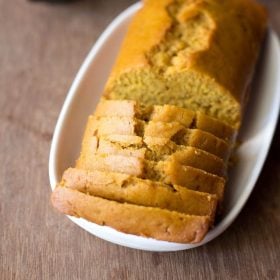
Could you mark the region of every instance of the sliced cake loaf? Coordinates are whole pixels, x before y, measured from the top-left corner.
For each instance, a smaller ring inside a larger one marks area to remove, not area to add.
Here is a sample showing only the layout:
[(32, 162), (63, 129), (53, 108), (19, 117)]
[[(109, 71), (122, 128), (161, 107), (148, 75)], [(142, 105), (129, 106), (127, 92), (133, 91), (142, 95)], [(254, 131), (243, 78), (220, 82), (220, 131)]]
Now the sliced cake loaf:
[[(127, 215), (120, 218), (127, 232), (157, 238), (162, 226), (156, 223), (157, 234), (152, 232), (151, 224), (147, 230), (141, 225), (132, 229), (132, 216), (137, 214), (136, 221), (140, 217), (138, 212), (149, 214), (148, 223), (161, 221), (168, 227), (177, 226), (177, 219), (184, 221), (188, 234), (201, 227), (208, 229), (213, 223), (217, 207), (221, 207), (226, 182), (225, 177), (227, 165), (227, 159), (230, 154), (235, 133), (235, 129), (219, 121), (198, 113), (173, 106), (152, 106), (146, 107), (138, 103), (129, 101), (103, 101), (98, 106), (94, 115), (89, 118), (83, 140), (81, 153), (75, 168), (66, 170), (60, 183), (52, 195), (52, 201), (55, 207), (64, 213), (85, 218), (96, 223), (109, 225), (120, 230), (120, 224), (112, 222), (111, 213), (102, 207), (109, 208), (113, 211), (127, 211)], [(174, 236), (175, 233), (160, 238), (164, 240), (182, 242), (196, 242), (206, 234), (204, 233), (193, 241), (185, 236), (183, 240)], [(181, 220), (181, 214), (185, 215), (185, 219)], [(182, 232), (180, 228), (178, 235)], [(122, 220), (128, 218), (126, 222)]]
[(226, 180), (227, 163), (234, 145), (248, 95), (248, 90), (266, 28), (266, 11), (253, 0), (145, 0), (143, 6), (133, 19), (126, 36), (118, 58), (106, 85), (104, 94), (93, 115), (89, 117), (85, 131), (80, 155), (75, 167), (65, 171), (61, 181), (52, 194), (52, 204), (60, 211), (66, 214), (84, 218), (100, 225), (107, 225), (123, 232), (169, 241), (187, 243), (195, 243), (201, 241), (213, 223), (217, 207), (222, 205)]

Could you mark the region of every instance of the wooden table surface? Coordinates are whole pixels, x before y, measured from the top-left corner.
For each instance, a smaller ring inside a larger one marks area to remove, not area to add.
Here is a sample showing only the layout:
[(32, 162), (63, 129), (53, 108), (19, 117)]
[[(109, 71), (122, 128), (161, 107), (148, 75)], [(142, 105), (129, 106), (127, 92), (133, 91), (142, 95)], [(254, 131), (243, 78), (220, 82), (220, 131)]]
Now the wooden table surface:
[[(26, 0), (0, 0), (0, 160), (1, 164), (0, 175), (0, 279), (57, 279), (62, 280), (67, 279), (280, 279), (280, 124), (278, 126), (272, 147), (264, 168), (253, 193), (244, 209), (232, 226), (218, 238), (205, 246), (187, 251), (172, 253), (152, 253), (129, 249), (108, 243), (93, 236), (81, 229), (51, 207), (49, 200), (50, 194), (48, 171), (48, 159), (53, 130), (68, 89), (82, 61), (104, 28), (122, 10), (135, 1), (129, 0), (115, 0), (77, 1), (70, 4), (48, 4), (44, 2), (30, 2)], [(280, 34), (280, 0), (262, 0), (269, 7), (273, 28)]]

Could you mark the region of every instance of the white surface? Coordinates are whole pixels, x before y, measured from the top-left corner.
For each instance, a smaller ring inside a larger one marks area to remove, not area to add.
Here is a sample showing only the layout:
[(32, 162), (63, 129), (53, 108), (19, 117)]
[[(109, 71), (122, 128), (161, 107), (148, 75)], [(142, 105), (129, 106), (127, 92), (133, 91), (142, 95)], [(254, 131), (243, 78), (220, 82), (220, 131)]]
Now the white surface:
[[(223, 218), (215, 228), (210, 231), (202, 242), (194, 245), (190, 245), (166, 242), (122, 233), (106, 226), (100, 226), (82, 219), (68, 217), (75, 223), (94, 235), (114, 243), (133, 248), (152, 251), (175, 251), (193, 248), (209, 242), (227, 229), (237, 216), (243, 207), (251, 193), (265, 161), (271, 142), (276, 125), (280, 102), (280, 51), (278, 39), (271, 30), (268, 35), (266, 44), (255, 80), (250, 101), (241, 133), (242, 144), (238, 150), (238, 162), (231, 171), (225, 198), (225, 209)], [(50, 152), (49, 167), (50, 184), (53, 190), (59, 181), (64, 170), (69, 167), (74, 165), (79, 153), (83, 133), (88, 116), (92, 113), (98, 101), (125, 32), (132, 15), (139, 9), (141, 4), (137, 3), (126, 10), (112, 22), (102, 35), (85, 60), (72, 85), (65, 101), (56, 126)]]

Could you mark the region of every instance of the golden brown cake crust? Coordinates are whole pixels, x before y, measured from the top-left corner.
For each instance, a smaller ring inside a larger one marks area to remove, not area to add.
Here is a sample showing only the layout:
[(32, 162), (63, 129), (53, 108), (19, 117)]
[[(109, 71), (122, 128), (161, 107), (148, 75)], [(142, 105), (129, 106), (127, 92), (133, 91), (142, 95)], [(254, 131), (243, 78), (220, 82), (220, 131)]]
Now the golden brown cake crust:
[(209, 216), (213, 220), (215, 215), (217, 202), (216, 196), (195, 191), (189, 190), (183, 187), (175, 185), (173, 187), (159, 182), (155, 182), (148, 180), (143, 180), (129, 175), (109, 172), (89, 171), (71, 168), (64, 172), (60, 185), (66, 187), (103, 198), (120, 202), (126, 202), (138, 205), (156, 207), (175, 211), (187, 214), (202, 216)]
[[(236, 127), (240, 125), (245, 95), (252, 78), (261, 43), (265, 33), (267, 21), (267, 11), (254, 0), (186, 0), (182, 1), (168, 0), (146, 0), (143, 7), (133, 18), (126, 35), (118, 57), (105, 89), (105, 96), (111, 99), (119, 99), (121, 90), (125, 87), (130, 78), (126, 78), (125, 73), (133, 72), (140, 77), (139, 72), (143, 70), (142, 74), (155, 82), (154, 86), (160, 89), (157, 93), (164, 91), (169, 94), (169, 88), (175, 86), (181, 75), (187, 75), (192, 80), (201, 80), (193, 90), (197, 92), (202, 97), (204, 89), (219, 92), (221, 97), (225, 96), (228, 112), (223, 115), (228, 117), (227, 121)], [(147, 88), (145, 84), (141, 93), (135, 91), (126, 95), (124, 99), (130, 99), (147, 101)], [(212, 104), (206, 101), (205, 106), (200, 110), (208, 114), (220, 116), (218, 112), (206, 107)], [(180, 31), (188, 30), (185, 41), (180, 39)], [(174, 101), (159, 103), (161, 99), (155, 99), (154, 104), (171, 103), (175, 105), (180, 105)], [(235, 116), (228, 116), (229, 112), (233, 112)], [(230, 111), (231, 104), (234, 110)]]
[(174, 143), (170, 143), (168, 142), (160, 146), (156, 137), (149, 137), (144, 141), (145, 145), (139, 146), (135, 146), (128, 143), (111, 142), (105, 138), (101, 137), (91, 136), (94, 138), (98, 138), (92, 142), (98, 142), (98, 147), (93, 147), (93, 149), (89, 149), (86, 151), (102, 155), (116, 155), (125, 156), (157, 161), (164, 160), (173, 160), (183, 165), (186, 165), (201, 169), (213, 174), (224, 177), (226, 176), (226, 165), (222, 159), (212, 154), (202, 150), (189, 146), (179, 146)]
[(116, 172), (130, 175), (145, 179), (162, 182), (167, 184), (180, 185), (189, 189), (217, 195), (218, 199), (221, 201), (224, 193), (224, 187), (226, 182), (224, 178), (212, 174), (190, 166), (186, 166), (171, 160), (156, 162), (145, 160), (139, 158), (113, 155), (94, 155), (91, 160), (87, 160), (87, 155), (77, 166), (77, 168), (93, 171), (96, 170), (106, 172)]
[(165, 123), (177, 123), (187, 128), (195, 128), (203, 130), (212, 134), (228, 142), (230, 142), (234, 140), (237, 131), (231, 126), (217, 119), (212, 118), (200, 112), (196, 112), (175, 106), (171, 105), (155, 106), (149, 106), (147, 107), (135, 101), (127, 100), (111, 100), (101, 99), (94, 113), (95, 118), (109, 117), (125, 118), (137, 119), (141, 120)]
[(217, 137), (210, 133), (199, 129), (188, 129), (179, 123), (177, 122), (172, 122), (168, 123), (156, 121), (150, 121), (146, 123), (137, 119), (128, 117), (102, 117), (98, 118), (90, 115), (87, 125), (82, 146), (82, 154), (86, 147), (90, 145), (95, 145), (90, 138), (93, 136), (99, 136), (97, 137), (112, 135), (140, 136), (145, 138), (148, 137), (157, 137), (169, 139), (180, 145), (191, 146), (211, 153), (221, 158), (226, 161), (230, 155), (232, 147), (231, 144), (222, 139)]
[(213, 154), (221, 158), (226, 162), (227, 162), (232, 150), (232, 146), (225, 141), (217, 137), (216, 137), (212, 134), (199, 129), (190, 129), (185, 132), (183, 139), (178, 142), (185, 145), (189, 145), (208, 152)]
[(207, 232), (210, 224), (210, 219), (206, 216), (194, 216), (158, 208), (146, 207), (112, 201), (82, 193), (76, 190), (58, 187), (52, 192), (51, 200), (54, 207), (61, 212), (68, 215), (84, 218), (99, 225), (107, 225), (112, 227), (119, 231), (126, 233), (134, 234), (172, 242), (185, 243), (196, 243), (201, 241)]

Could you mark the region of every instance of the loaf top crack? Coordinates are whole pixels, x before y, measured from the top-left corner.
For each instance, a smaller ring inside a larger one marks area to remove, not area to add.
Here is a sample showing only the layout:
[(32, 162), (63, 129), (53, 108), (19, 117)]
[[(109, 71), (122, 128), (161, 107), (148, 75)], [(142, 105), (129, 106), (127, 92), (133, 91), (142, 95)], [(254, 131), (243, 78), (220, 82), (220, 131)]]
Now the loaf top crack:
[(147, 104), (154, 105), (171, 104), (201, 112), (224, 121), (237, 128), (240, 126), (244, 106), (247, 98), (247, 94), (265, 30), (267, 17), (265, 9), (253, 0), (229, 0), (225, 1), (217, 0), (146, 0), (143, 7), (132, 20), (115, 65), (105, 88), (105, 97), (111, 99), (124, 99), (137, 100)]

